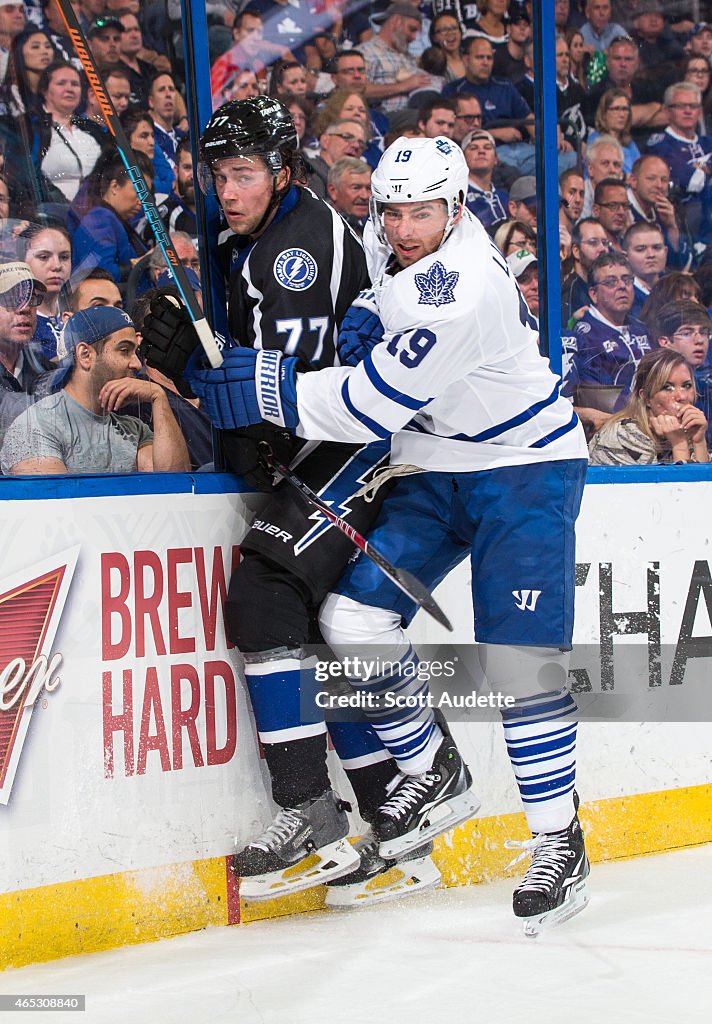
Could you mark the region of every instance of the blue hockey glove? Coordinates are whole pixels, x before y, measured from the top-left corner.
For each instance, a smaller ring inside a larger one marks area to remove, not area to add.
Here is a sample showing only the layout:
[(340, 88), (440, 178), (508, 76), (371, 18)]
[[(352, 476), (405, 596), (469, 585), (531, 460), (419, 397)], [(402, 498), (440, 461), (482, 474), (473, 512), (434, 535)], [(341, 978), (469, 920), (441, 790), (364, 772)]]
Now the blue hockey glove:
[(296, 358), (284, 358), (278, 350), (257, 350), (234, 346), (225, 351), (223, 364), (217, 369), (198, 368), (193, 362), (186, 367), (186, 376), (194, 393), (201, 401), (201, 407), (215, 427), (224, 430), (238, 429), (264, 421), (278, 427), (294, 430), (298, 422), (296, 394)]
[(383, 338), (384, 329), (375, 304), (373, 291), (367, 290), (360, 293), (346, 312), (341, 324), (337, 341), (337, 352), (342, 365), (357, 366)]

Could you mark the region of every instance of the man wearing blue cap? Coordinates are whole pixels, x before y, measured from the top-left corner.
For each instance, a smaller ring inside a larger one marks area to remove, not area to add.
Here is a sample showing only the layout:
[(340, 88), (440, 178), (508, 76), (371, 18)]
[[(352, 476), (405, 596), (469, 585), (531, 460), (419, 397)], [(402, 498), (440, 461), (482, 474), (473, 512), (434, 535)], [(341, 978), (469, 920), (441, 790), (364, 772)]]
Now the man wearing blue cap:
[[(187, 471), (190, 466), (186, 445), (163, 389), (150, 381), (135, 376), (142, 367), (137, 355), (138, 344), (134, 324), (126, 312), (111, 306), (100, 306), (76, 312), (67, 322), (62, 338), (67, 361), (65, 382), (61, 390), (39, 401), (14, 421), (8, 430), (0, 454), (0, 466), (4, 474), (25, 475), (146, 471)], [(151, 402), (153, 431), (136, 417), (121, 414), (117, 411), (128, 400)]]

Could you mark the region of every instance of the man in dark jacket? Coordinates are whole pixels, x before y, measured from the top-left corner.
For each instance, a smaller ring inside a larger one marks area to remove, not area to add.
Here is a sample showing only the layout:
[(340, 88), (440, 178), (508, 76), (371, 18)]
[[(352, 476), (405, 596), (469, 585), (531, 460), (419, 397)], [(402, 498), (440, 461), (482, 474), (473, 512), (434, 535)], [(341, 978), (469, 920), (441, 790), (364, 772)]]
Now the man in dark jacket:
[(52, 388), (53, 368), (43, 355), (41, 346), (31, 343), (36, 327), (36, 308), (41, 302), (45, 290), (43, 285), (33, 277), (29, 265), (18, 262), (0, 264), (0, 444), (10, 423), (34, 402), (50, 393)]

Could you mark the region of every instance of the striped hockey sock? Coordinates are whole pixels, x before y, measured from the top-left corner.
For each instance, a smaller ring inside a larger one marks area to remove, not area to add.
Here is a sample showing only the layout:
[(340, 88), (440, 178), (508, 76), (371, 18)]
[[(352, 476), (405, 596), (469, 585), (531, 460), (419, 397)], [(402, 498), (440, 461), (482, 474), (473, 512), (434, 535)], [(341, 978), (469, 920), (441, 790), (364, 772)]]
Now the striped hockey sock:
[(318, 797), (330, 786), (326, 764), (326, 725), (323, 711), (316, 706), (315, 694), (320, 688), (315, 679), (315, 658), (305, 658), (300, 650), (278, 652), (245, 655), (245, 677), (254, 713), (258, 735), (270, 773), (274, 800), (282, 807), (292, 807), (306, 800)]
[(568, 692), (561, 690), (516, 701), (513, 707), (502, 713), (505, 740), (529, 826), (533, 833), (558, 831), (567, 827), (574, 816), (573, 793), (575, 782), (576, 706)]
[[(358, 692), (381, 699), (383, 710), (369, 710), (367, 705), (363, 709), (381, 743), (388, 750), (402, 772), (409, 775), (423, 773), (432, 766), (434, 757), (443, 739), (443, 735), (427, 702), (429, 690), (427, 678), (418, 677), (419, 659), (410, 643), (400, 648), (401, 656), (390, 660), (380, 659), (380, 675), (365, 679), (366, 672), (361, 672), (361, 678), (350, 678), (351, 685)], [(386, 703), (386, 695), (390, 695), (392, 703)]]

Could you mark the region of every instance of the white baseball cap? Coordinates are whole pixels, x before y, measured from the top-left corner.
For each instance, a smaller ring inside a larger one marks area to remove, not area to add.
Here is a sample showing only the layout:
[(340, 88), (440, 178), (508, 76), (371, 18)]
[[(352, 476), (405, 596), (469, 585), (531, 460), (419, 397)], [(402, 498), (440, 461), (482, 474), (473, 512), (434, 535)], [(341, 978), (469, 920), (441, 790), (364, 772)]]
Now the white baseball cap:
[(22, 309), (28, 306), (39, 306), (46, 291), (45, 286), (34, 277), (28, 264), (17, 261), (0, 264), (0, 307), (14, 309)]
[(522, 249), (515, 252), (507, 257), (507, 262), (517, 279), (523, 274), (525, 270), (533, 264), (538, 263), (537, 256), (526, 250)]

